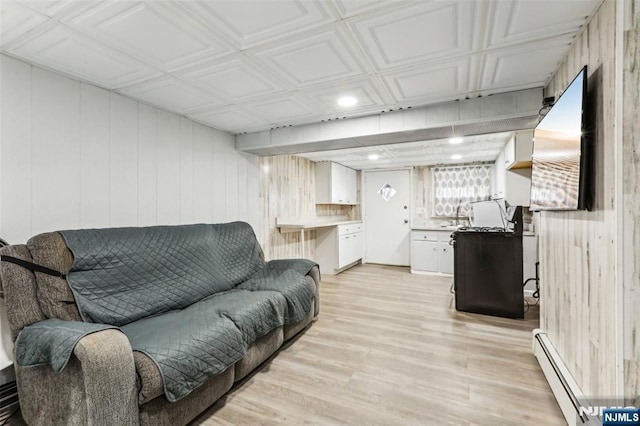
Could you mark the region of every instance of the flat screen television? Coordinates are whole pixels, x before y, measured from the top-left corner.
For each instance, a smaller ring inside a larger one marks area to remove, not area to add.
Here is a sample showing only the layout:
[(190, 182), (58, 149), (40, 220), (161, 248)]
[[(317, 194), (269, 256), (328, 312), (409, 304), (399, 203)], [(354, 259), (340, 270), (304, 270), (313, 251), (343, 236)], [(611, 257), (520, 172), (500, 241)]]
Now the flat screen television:
[(586, 102), (587, 78), (587, 67), (585, 66), (577, 75), (539, 123), (534, 130), (530, 207), (531, 211), (548, 210), (582, 210), (590, 207), (587, 199), (588, 157), (588, 143), (584, 122)]

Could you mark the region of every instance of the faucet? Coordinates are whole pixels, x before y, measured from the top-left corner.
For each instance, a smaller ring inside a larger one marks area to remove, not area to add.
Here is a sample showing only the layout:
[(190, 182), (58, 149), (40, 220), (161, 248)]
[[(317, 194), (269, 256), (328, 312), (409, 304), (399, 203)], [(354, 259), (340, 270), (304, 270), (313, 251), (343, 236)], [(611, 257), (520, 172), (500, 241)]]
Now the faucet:
[(455, 220), (456, 218), (455, 225), (458, 226), (459, 226), (459, 216), (461, 204), (462, 199), (459, 199), (456, 208), (456, 213)]

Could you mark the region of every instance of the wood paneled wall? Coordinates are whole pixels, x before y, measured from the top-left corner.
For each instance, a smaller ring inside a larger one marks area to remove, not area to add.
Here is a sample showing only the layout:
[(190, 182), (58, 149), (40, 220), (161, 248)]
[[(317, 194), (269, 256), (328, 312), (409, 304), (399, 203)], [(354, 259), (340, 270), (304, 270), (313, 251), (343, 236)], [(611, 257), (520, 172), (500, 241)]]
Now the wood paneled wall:
[[(262, 208), (263, 231), (260, 239), (266, 259), (296, 258), (301, 256), (301, 241), (299, 232), (291, 232), (281, 233), (276, 226), (276, 217), (311, 217), (315, 215), (315, 170), (314, 163), (301, 157), (293, 156), (274, 156), (260, 158), (260, 170), (261, 174), (260, 197)], [(305, 243), (307, 257), (313, 257), (315, 252), (315, 232), (309, 230), (306, 234)]]
[(640, 119), (640, 0), (632, 0), (625, 12), (628, 24), (624, 34), (624, 45), (623, 106), (624, 110), (623, 123), (624, 166), (623, 171), (624, 222), (623, 226), (625, 238), (624, 243), (624, 345), (624, 382), (627, 405), (640, 406)]
[[(263, 224), (260, 239), (266, 259), (296, 258), (301, 256), (302, 248), (299, 232), (281, 232), (276, 226), (276, 217), (298, 218), (305, 217), (337, 217), (347, 220), (354, 220), (361, 219), (361, 206), (315, 205), (315, 163), (302, 157), (287, 155), (260, 158), (260, 171), (261, 175), (260, 196), (262, 207), (262, 218)], [(315, 259), (315, 231), (308, 229), (305, 233), (305, 244), (306, 258)], [(360, 198), (360, 171), (357, 175), (358, 189), (358, 201)]]
[[(0, 139), (0, 236), (13, 244), (22, 243), (35, 234), (59, 229), (205, 222), (248, 221), (260, 232), (258, 157), (237, 152), (231, 135), (96, 87), (76, 81), (0, 54), (2, 129)], [(11, 362), (11, 339), (7, 336), (0, 351), (0, 369)], [(0, 319), (0, 328), (5, 331), (7, 323)]]
[(591, 105), (595, 106), (596, 130), (596, 201), (594, 211), (554, 212), (542, 212), (539, 221), (539, 244), (541, 284), (541, 327), (545, 330), (569, 369), (587, 397), (598, 398), (617, 396), (619, 366), (616, 350), (617, 304), (616, 237), (617, 217), (615, 196), (616, 190), (615, 172), (617, 167), (615, 155), (615, 45), (616, 1), (605, 1), (582, 34), (575, 42), (568, 56), (546, 89), (546, 96), (553, 95), (557, 97), (584, 65), (588, 66)]
[(433, 202), (433, 187), (431, 167), (427, 166), (419, 166), (413, 168), (413, 219), (412, 224), (418, 226), (431, 224), (438, 220), (432, 220)]

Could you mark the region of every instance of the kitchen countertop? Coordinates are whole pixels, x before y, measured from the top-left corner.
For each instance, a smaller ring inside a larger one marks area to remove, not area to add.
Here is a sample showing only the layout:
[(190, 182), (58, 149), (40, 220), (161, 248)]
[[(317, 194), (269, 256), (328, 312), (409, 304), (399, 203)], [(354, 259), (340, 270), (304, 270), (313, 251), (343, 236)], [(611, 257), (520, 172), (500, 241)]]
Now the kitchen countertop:
[(432, 225), (430, 226), (413, 226), (412, 225), (411, 230), (420, 231), (452, 231), (456, 230), (459, 226), (442, 226)]
[[(432, 225), (430, 226), (412, 226), (411, 229), (413, 231), (435, 231), (452, 232), (463, 226), (457, 226), (453, 225), (449, 226), (442, 226)], [(524, 231), (522, 235), (525, 236), (535, 236), (535, 232)]]
[(332, 218), (305, 218), (299, 219), (281, 218), (276, 218), (276, 226), (280, 228), (297, 229), (310, 229), (334, 226), (343, 225), (362, 223), (362, 220), (348, 220)]

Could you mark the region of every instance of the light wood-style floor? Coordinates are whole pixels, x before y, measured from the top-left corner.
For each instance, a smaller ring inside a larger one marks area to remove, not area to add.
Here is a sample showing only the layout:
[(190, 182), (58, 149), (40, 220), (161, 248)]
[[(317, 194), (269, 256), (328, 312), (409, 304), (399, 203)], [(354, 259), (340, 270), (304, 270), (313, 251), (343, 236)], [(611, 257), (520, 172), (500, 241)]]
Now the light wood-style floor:
[(371, 265), (356, 266), (337, 276), (323, 276), (321, 291), (321, 311), (318, 320), (292, 344), (283, 350), (248, 380), (194, 421), (196, 425), (316, 424), (385, 425), (565, 425), (563, 417), (531, 351), (531, 330), (538, 326), (537, 307), (530, 310), (525, 320), (512, 320), (454, 311), (453, 297), (449, 292), (451, 278), (411, 275), (406, 268)]

